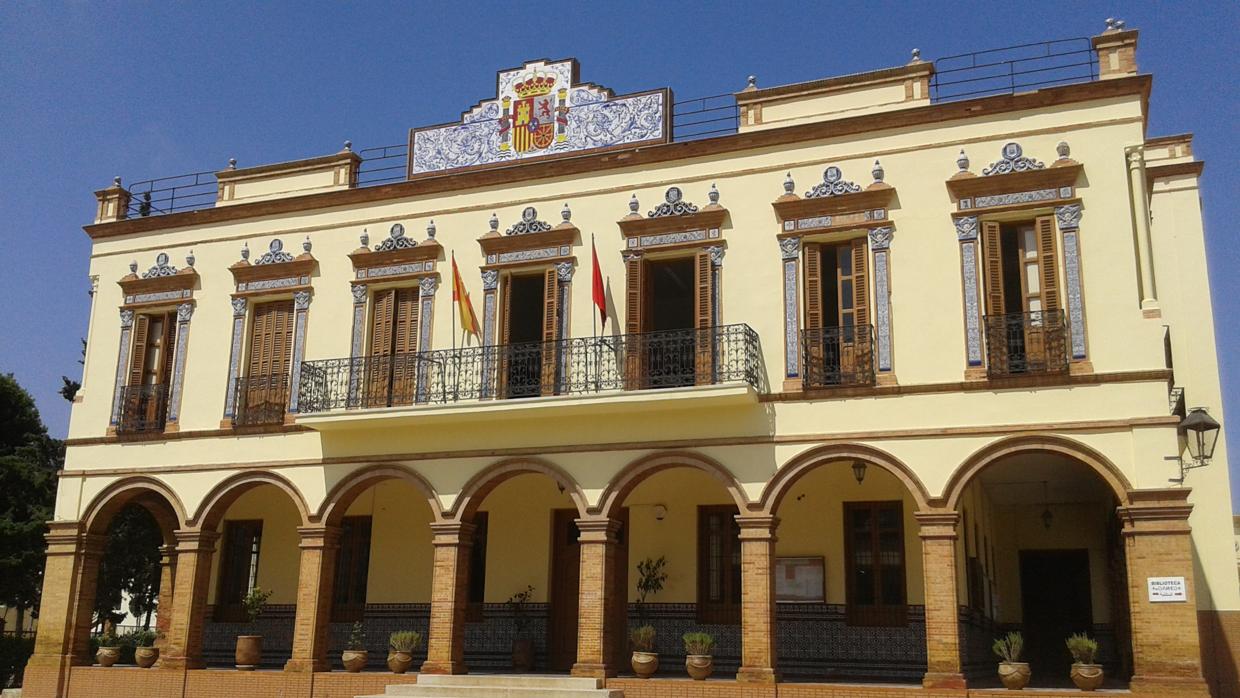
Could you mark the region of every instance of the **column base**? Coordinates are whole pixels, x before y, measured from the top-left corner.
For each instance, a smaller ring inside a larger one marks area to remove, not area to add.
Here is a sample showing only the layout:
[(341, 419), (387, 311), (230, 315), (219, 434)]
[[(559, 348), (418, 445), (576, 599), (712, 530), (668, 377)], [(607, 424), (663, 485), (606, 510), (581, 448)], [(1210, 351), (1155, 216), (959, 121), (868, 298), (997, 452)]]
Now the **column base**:
[(468, 673), (468, 669), (464, 662), (443, 662), (428, 660), (421, 665), (420, 673), (444, 675), (451, 675), (464, 674)]
[(928, 672), (924, 675), (922, 683), (924, 688), (931, 689), (967, 689), (967, 682), (964, 676), (959, 673), (935, 672)]
[(778, 679), (777, 675), (774, 669), (769, 667), (740, 667), (736, 676), (737, 682), (744, 683), (774, 684)]
[(24, 690), (26, 695), (35, 696), (44, 696), (48, 698), (59, 698), (64, 695), (73, 658), (68, 655), (47, 655), (33, 654), (28, 660), (24, 673)]
[(163, 669), (178, 670), (187, 670), (206, 669), (206, 662), (200, 658), (193, 658), (173, 656), (161, 656), (158, 666)]
[(284, 671), (289, 672), (304, 673), (325, 672), (331, 670), (330, 660), (325, 659), (289, 659), (284, 666)]
[(1175, 698), (1198, 696), (1205, 698), (1210, 695), (1209, 688), (1203, 678), (1146, 676), (1134, 675), (1131, 680), (1129, 686), (1130, 693), (1139, 694), (1175, 696)]
[(571, 676), (578, 677), (603, 679), (616, 676), (618, 672), (614, 666), (606, 663), (584, 663), (578, 662), (573, 665), (570, 672)]

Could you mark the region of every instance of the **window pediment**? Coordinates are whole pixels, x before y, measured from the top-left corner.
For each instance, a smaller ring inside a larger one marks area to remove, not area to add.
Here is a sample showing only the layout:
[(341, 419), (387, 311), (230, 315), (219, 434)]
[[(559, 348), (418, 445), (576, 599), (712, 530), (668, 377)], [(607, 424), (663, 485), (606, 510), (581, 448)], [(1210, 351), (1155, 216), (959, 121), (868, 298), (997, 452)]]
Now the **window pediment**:
[(665, 192), (664, 201), (643, 216), (640, 212), (640, 204), (635, 195), (629, 200), (630, 213), (618, 222), (625, 241), (625, 250), (634, 251), (674, 247), (699, 246), (710, 243), (718, 243), (722, 237), (722, 226), (728, 214), (727, 209), (718, 204), (719, 192), (713, 184), (708, 194), (710, 203), (700, 208), (684, 199), (682, 189), (672, 186)]
[(157, 255), (155, 264), (140, 275), (137, 260), (130, 262), (130, 273), (117, 282), (121, 287), (125, 306), (134, 306), (178, 303), (191, 298), (199, 277), (194, 267), (194, 257), (192, 251), (186, 258), (186, 267), (178, 269), (170, 264), (168, 255), (162, 252)]
[(360, 282), (372, 280), (398, 280), (420, 275), (434, 273), (436, 262), (443, 257), (443, 247), (435, 240), (435, 226), (433, 220), (427, 226), (427, 239), (420, 243), (406, 236), (403, 224), (397, 223), (392, 225), (387, 238), (375, 245), (373, 249), (369, 246), (369, 234), (364, 230), (360, 239), (361, 246), (349, 254), (355, 273), (355, 281)]
[(276, 238), (270, 241), (268, 251), (251, 264), (248, 243), (241, 250), (242, 259), (229, 267), (236, 285), (236, 295), (252, 295), (299, 290), (310, 285), (310, 277), (317, 267), (317, 260), (310, 254), (311, 244), (308, 236), (302, 245), (303, 253), (296, 256), (284, 251), (282, 241)]
[(1058, 158), (1048, 166), (1035, 158), (1026, 156), (1019, 144), (1012, 142), (1004, 146), (1000, 159), (989, 164), (980, 176), (969, 171), (969, 159), (962, 150), (957, 162), (959, 170), (945, 184), (959, 211), (970, 211), (1056, 202), (1075, 198), (1076, 183), (1083, 171), (1083, 166), (1069, 157), (1070, 151), (1067, 143), (1061, 142), (1057, 148)]
[(571, 221), (571, 211), (566, 203), (561, 212), (562, 222), (554, 226), (539, 219), (537, 210), (532, 206), (527, 206), (523, 211), (521, 219), (501, 232), (499, 217), (493, 214), (489, 222), (490, 230), (478, 240), (484, 254), (485, 267), (490, 267), (561, 261), (572, 256), (572, 248), (580, 242), (580, 231)]
[(815, 185), (802, 197), (795, 194), (796, 187), (790, 173), (784, 181), (784, 194), (772, 203), (781, 228), (780, 237), (888, 225), (888, 208), (896, 192), (895, 188), (883, 181), (884, 170), (876, 160), (873, 170), (874, 181), (864, 188), (850, 181), (844, 180), (841, 170), (833, 165), (826, 168), (822, 182)]

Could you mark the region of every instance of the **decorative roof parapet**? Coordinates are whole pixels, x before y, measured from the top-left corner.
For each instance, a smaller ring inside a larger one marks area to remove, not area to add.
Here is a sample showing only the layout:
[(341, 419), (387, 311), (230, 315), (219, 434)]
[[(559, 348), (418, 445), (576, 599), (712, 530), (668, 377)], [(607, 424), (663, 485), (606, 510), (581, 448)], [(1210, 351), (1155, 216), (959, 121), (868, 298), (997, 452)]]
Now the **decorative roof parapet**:
[(1022, 147), (1017, 142), (1009, 142), (1003, 146), (1001, 153), (1001, 159), (992, 163), (982, 171), (982, 175), (987, 176), (1032, 170), (1045, 168), (1045, 164), (1033, 158), (1024, 156)]

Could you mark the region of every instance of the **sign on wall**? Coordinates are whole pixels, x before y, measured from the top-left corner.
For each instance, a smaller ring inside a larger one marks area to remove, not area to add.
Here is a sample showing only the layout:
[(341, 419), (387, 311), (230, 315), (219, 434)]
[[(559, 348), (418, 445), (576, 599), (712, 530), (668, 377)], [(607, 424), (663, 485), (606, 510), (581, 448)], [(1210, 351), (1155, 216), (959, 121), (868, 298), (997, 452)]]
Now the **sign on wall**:
[(825, 576), (824, 557), (781, 557), (776, 559), (776, 602), (825, 602)]
[(1187, 602), (1186, 582), (1184, 577), (1149, 577), (1147, 581), (1149, 601), (1154, 603), (1165, 602)]
[(588, 83), (579, 83), (576, 59), (529, 62), (520, 67), (498, 72), (496, 99), (486, 100), (464, 113), (460, 122), (410, 130), (409, 176), (558, 154), (669, 141), (670, 90), (664, 89), (616, 97), (609, 89)]

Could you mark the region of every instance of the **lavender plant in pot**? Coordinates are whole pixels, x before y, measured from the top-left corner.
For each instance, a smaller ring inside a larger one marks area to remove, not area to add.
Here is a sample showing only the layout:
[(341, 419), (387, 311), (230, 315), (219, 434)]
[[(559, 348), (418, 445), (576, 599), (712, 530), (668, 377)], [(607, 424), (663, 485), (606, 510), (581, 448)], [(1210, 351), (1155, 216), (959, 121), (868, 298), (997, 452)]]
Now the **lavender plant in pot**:
[(692, 679), (700, 681), (709, 677), (713, 671), (713, 658), (711, 654), (715, 643), (713, 638), (710, 634), (703, 632), (692, 632), (682, 635), (686, 653), (686, 668)]
[(348, 641), (342, 653), (342, 662), (346, 670), (351, 673), (356, 673), (364, 669), (368, 661), (368, 652), (365, 645), (365, 630), (362, 621), (357, 621), (352, 626)]
[[(252, 671), (261, 663), (262, 649), (262, 636), (257, 634), (237, 636), (235, 655), (236, 668), (239, 670)], [(255, 586), (242, 600), (241, 604), (248, 624), (254, 630), (254, 625), (264, 609), (272, 593), (271, 591), (264, 591), (261, 587)]]
[(390, 671), (397, 674), (404, 674), (413, 664), (412, 653), (422, 645), (422, 634), (415, 631), (409, 631), (399, 631), (391, 633), (389, 640), (389, 652), (387, 663)]
[(1021, 690), (1029, 683), (1031, 676), (1031, 671), (1028, 664), (1019, 660), (1023, 649), (1023, 637), (1021, 633), (1013, 631), (994, 641), (992, 650), (1001, 660), (998, 666), (998, 674), (1004, 686), (1010, 690)]
[(1104, 680), (1104, 672), (1103, 667), (1095, 662), (1098, 649), (1098, 642), (1084, 634), (1073, 634), (1066, 641), (1066, 645), (1073, 658), (1074, 662), (1071, 667), (1070, 676), (1077, 688), (1084, 691), (1093, 691), (1100, 687)]

